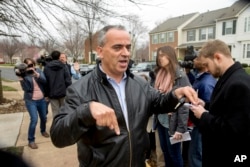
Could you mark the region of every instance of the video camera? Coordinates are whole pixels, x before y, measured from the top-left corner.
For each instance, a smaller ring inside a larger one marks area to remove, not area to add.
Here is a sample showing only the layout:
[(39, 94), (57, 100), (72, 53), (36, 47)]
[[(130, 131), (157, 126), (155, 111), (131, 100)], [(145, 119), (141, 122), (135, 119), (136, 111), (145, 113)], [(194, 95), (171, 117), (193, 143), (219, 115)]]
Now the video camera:
[(52, 57), (51, 56), (43, 55), (38, 59), (37, 58), (37, 63), (42, 65), (43, 66), (47, 65), (45, 64), (47, 63), (51, 61), (52, 61)]
[(27, 70), (27, 68), (32, 67), (33, 67), (33, 65), (31, 66), (24, 63), (19, 63), (21, 64), (16, 64), (14, 68), (14, 71), (16, 75), (23, 78), (24, 77), (27, 75), (34, 74), (34, 71), (32, 70)]
[(179, 61), (179, 65), (184, 68), (194, 69), (193, 68), (194, 65), (193, 61), (197, 56), (197, 52), (195, 51), (193, 46), (191, 45), (192, 46), (187, 46), (187, 52), (185, 56), (184, 57), (184, 61)]

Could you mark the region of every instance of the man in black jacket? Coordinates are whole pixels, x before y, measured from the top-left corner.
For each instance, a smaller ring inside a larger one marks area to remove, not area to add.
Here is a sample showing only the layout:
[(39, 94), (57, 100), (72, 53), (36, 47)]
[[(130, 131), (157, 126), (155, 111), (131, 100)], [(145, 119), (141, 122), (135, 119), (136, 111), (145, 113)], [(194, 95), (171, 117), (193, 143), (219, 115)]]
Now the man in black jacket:
[(53, 120), (51, 128), (51, 138), (54, 145), (58, 147), (65, 147), (77, 143), (78, 149), (78, 157), (80, 166), (96, 166), (100, 167), (105, 166), (128, 166), (145, 167), (146, 152), (149, 148), (149, 140), (146, 128), (149, 117), (156, 111), (160, 113), (168, 112), (172, 111), (179, 106), (179, 98), (185, 96), (193, 103), (198, 103), (197, 93), (190, 87), (185, 87), (176, 89), (167, 94), (163, 94), (151, 87), (149, 83), (139, 76), (134, 75), (130, 73), (128, 68), (131, 44), (130, 36), (123, 26), (107, 26), (98, 32), (99, 36), (98, 46), (97, 50), (100, 61), (92, 72), (86, 75), (79, 81), (68, 87), (64, 105), (57, 116)]
[(61, 53), (58, 51), (53, 51), (51, 54), (52, 60), (45, 66), (44, 71), (45, 76), (47, 80), (47, 85), (46, 96), (48, 96), (50, 101), (51, 106), (53, 115), (53, 118), (58, 112), (60, 107), (64, 104), (64, 100), (66, 93), (66, 88), (72, 83), (71, 81), (71, 77), (68, 69), (67, 68), (59, 59)]
[(196, 117), (200, 119), (198, 127), (202, 135), (202, 142), (203, 146), (202, 151), (202, 167), (221, 166), (232, 166), (236, 167), (240, 166), (249, 167), (250, 165), (250, 120), (250, 77), (242, 67), (240, 63), (233, 60), (228, 45), (219, 40), (213, 40), (206, 43), (199, 52), (200, 59), (207, 68), (210, 73), (216, 78), (219, 78), (214, 88), (209, 104), (206, 102), (206, 109), (208, 106), (208, 111), (204, 109), (202, 105), (193, 105), (191, 109)]

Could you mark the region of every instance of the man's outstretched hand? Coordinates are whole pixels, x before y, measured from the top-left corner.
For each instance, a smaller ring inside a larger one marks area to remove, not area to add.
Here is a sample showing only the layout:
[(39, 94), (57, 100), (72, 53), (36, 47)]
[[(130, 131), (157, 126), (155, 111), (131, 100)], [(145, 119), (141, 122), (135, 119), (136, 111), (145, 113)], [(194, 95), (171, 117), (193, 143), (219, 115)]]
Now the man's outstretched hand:
[(189, 86), (185, 86), (187, 87), (181, 87), (174, 90), (174, 93), (177, 98), (180, 99), (183, 97), (185, 97), (187, 102), (191, 102), (192, 104), (197, 105), (199, 101), (197, 92), (191, 87)]

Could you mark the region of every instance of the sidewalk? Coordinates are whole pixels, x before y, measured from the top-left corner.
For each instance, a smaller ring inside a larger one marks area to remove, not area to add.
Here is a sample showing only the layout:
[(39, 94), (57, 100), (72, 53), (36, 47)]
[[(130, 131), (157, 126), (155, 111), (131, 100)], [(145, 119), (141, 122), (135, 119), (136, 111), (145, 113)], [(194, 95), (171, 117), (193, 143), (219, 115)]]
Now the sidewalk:
[[(44, 138), (40, 133), (39, 128), (40, 122), (38, 121), (36, 129), (36, 142), (38, 146), (38, 149), (32, 149), (28, 147), (28, 143), (27, 138), (28, 128), (30, 120), (28, 112), (23, 113), (7, 114), (0, 114), (0, 133), (6, 135), (1, 135), (0, 139), (1, 143), (5, 143), (5, 146), (9, 147), (14, 146), (18, 147), (19, 146), (24, 146), (23, 157), (27, 163), (33, 167), (77, 167), (79, 166), (77, 158), (77, 152), (76, 143), (75, 145), (63, 148), (56, 148), (51, 142), (50, 138)], [(3, 94), (5, 98), (14, 99), (22, 99), (23, 93), (20, 86), (19, 82), (2, 82), (3, 85), (8, 85), (19, 90), (16, 92), (4, 92)], [(47, 120), (47, 132), (49, 133), (52, 120), (52, 113), (50, 107)], [(0, 145), (1, 148), (5, 148), (2, 146)]]

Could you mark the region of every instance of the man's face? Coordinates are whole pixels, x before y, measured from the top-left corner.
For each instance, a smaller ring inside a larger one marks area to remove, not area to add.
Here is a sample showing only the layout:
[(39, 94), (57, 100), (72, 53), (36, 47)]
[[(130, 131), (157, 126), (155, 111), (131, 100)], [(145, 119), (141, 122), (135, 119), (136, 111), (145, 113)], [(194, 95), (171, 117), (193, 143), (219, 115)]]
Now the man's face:
[(128, 67), (130, 55), (130, 50), (131, 46), (130, 37), (129, 33), (123, 30), (111, 29), (106, 33), (106, 40), (104, 45), (98, 47), (98, 54), (101, 59), (103, 69), (106, 74), (112, 77), (121, 77)]
[(212, 58), (205, 58), (204, 56), (200, 56), (200, 59), (203, 65), (207, 68), (209, 73), (210, 73), (216, 78), (220, 77), (223, 74), (218, 61), (216, 60), (218, 59)]
[(206, 68), (203, 64), (201, 60), (201, 58), (202, 57), (198, 56), (193, 60), (194, 66), (194, 68), (198, 70), (199, 71), (204, 70), (202, 69)]
[(59, 58), (60, 61), (65, 64), (67, 61), (66, 55), (65, 54), (61, 54)]

